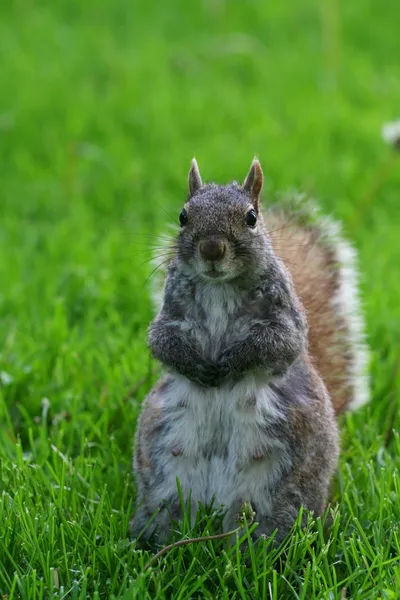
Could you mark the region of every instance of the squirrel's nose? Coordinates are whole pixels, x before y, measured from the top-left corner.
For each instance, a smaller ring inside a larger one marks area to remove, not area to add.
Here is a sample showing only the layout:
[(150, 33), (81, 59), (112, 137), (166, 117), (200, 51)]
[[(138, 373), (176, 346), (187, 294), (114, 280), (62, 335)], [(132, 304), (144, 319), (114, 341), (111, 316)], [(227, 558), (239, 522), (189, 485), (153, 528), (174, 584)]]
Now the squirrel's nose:
[(202, 240), (199, 246), (202, 257), (207, 260), (214, 261), (221, 260), (224, 256), (226, 251), (226, 247), (225, 243), (221, 240), (212, 238), (210, 239)]

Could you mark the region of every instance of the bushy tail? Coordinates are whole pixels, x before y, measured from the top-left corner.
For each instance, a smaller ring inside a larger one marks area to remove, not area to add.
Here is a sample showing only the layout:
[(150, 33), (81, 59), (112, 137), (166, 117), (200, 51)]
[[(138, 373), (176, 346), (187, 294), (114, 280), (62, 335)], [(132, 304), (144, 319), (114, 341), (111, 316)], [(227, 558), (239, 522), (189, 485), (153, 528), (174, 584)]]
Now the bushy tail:
[(321, 215), (316, 205), (302, 196), (293, 195), (283, 198), (266, 212), (265, 219), (275, 251), (281, 258), (292, 275), (296, 290), (306, 310), (309, 326), (309, 350), (331, 396), (336, 414), (349, 410), (353, 410), (368, 402), (370, 396), (368, 370), (369, 354), (365, 336), (363, 312), (358, 287), (357, 252), (342, 238), (340, 224)]
[[(264, 212), (264, 219), (276, 253), (283, 261), (292, 276), (296, 290), (306, 310), (309, 326), (309, 350), (316, 367), (320, 373), (330, 394), (336, 414), (349, 410), (353, 410), (368, 402), (370, 393), (367, 373), (369, 354), (365, 338), (363, 313), (358, 288), (357, 256), (355, 250), (342, 237), (339, 223), (322, 216), (314, 203), (294, 193), (283, 198)], [(161, 305), (166, 266), (164, 263), (152, 280), (152, 300), (156, 312)], [(163, 235), (159, 242), (167, 248), (172, 245)]]

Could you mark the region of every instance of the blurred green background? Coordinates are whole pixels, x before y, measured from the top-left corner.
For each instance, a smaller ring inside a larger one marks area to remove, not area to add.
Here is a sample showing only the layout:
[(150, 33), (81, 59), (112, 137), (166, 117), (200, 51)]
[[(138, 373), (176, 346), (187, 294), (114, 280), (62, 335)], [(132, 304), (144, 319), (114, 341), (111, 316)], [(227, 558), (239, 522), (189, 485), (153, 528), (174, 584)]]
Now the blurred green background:
[[(373, 353), (373, 405), (344, 424), (344, 450), (339, 488), (358, 486), (361, 513), (370, 510), (370, 523), (381, 500), (371, 499), (370, 473), (358, 469), (386, 453), (390, 473), (399, 467), (391, 431), (399, 427), (400, 205), (400, 155), (382, 142), (381, 125), (400, 116), (400, 5), (394, 1), (295, 0), (291, 2), (230, 1), (220, 0), (153, 2), (118, 0), (16, 0), (0, 4), (0, 445), (2, 501), (0, 516), (0, 594), (48, 594), (55, 582), (72, 590), (71, 568), (80, 573), (75, 593), (120, 594), (139, 563), (134, 550), (117, 544), (125, 537), (133, 489), (130, 474), (132, 439), (139, 407), (150, 380), (129, 396), (129, 388), (148, 374), (150, 362), (146, 347), (146, 329), (152, 316), (147, 280), (152, 268), (148, 262), (153, 236), (177, 218), (186, 194), (186, 179), (192, 156), (196, 156), (204, 179), (225, 182), (244, 178), (254, 154), (260, 158), (266, 176), (264, 203), (272, 200), (277, 192), (295, 188), (317, 197), (326, 211), (344, 221), (344, 231), (359, 250), (369, 335)], [(391, 480), (387, 483), (388, 521), (371, 545), (387, 544), (386, 532), (398, 521)], [(335, 582), (323, 588), (336, 596)], [(383, 573), (384, 580), (393, 583), (393, 573)], [(333, 552), (330, 565), (339, 560)]]

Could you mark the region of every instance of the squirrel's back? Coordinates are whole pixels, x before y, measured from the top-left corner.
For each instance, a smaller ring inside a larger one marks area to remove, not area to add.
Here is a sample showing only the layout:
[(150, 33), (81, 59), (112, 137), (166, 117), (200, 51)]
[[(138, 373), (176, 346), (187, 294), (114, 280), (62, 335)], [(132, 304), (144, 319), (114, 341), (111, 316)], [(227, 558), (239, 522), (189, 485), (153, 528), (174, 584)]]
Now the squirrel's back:
[[(304, 201), (302, 197), (291, 195), (263, 210), (265, 224), (271, 239), (275, 252), (281, 259), (292, 276), (296, 291), (306, 310), (309, 328), (309, 353), (327, 388), (336, 414), (357, 408), (369, 401), (368, 362), (368, 348), (365, 340), (363, 312), (359, 296), (356, 252), (341, 236), (339, 223), (320, 215), (317, 207), (309, 201)], [(166, 266), (164, 262), (163, 269), (159, 269), (152, 281), (152, 298), (157, 310), (161, 303), (163, 283)], [(158, 245), (166, 245), (166, 238), (162, 237)]]
[(306, 310), (309, 327), (309, 352), (330, 394), (336, 414), (357, 408), (369, 401), (369, 386), (367, 373), (368, 359), (368, 349), (365, 341), (363, 313), (359, 296), (356, 252), (341, 236), (339, 223), (320, 216), (316, 205), (293, 198), (265, 210), (265, 220), (276, 253), (282, 260), (291, 274), (298, 294)]

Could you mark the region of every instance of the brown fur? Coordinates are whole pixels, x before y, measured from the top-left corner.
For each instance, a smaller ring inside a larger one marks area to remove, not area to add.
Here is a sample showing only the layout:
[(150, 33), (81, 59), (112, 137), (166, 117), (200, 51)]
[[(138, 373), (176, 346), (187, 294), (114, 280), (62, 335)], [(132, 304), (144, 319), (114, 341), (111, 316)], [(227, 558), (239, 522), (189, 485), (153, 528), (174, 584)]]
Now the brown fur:
[(331, 396), (334, 409), (336, 414), (343, 412), (352, 398), (352, 389), (349, 370), (350, 363), (346, 340), (347, 324), (330, 302), (338, 290), (339, 276), (334, 251), (325, 244), (320, 243), (320, 232), (316, 226), (304, 226), (296, 222), (296, 218), (293, 214), (289, 216), (282, 211), (271, 211), (265, 214), (267, 227), (270, 234), (275, 252), (282, 260), (292, 276), (296, 290), (306, 310), (309, 327), (309, 348), (310, 354)]

